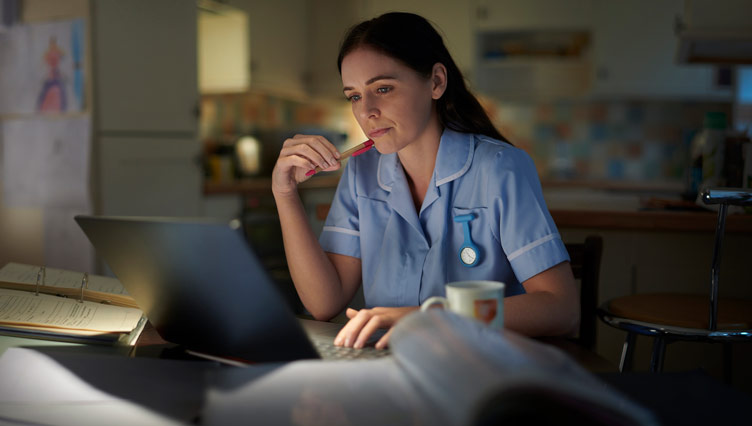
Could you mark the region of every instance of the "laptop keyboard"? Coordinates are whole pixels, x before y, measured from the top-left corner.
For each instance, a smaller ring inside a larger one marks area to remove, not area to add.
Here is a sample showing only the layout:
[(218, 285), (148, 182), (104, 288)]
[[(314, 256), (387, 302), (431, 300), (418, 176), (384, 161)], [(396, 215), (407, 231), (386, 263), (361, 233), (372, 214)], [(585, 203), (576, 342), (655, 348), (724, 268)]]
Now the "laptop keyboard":
[(367, 346), (361, 349), (358, 349), (346, 347), (336, 346), (329, 340), (317, 340), (313, 342), (316, 349), (323, 359), (336, 360), (372, 359), (385, 357), (390, 355), (390, 351), (387, 349), (377, 349), (372, 346)]

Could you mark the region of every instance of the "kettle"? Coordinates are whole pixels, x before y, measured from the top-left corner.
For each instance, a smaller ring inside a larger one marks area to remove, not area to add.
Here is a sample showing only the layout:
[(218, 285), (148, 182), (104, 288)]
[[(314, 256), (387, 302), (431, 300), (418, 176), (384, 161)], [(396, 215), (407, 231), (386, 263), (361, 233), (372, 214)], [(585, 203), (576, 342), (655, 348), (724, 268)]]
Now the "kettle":
[(261, 171), (262, 149), (261, 143), (255, 136), (246, 135), (239, 138), (235, 144), (235, 151), (238, 164), (238, 171), (243, 176), (254, 176), (260, 174)]

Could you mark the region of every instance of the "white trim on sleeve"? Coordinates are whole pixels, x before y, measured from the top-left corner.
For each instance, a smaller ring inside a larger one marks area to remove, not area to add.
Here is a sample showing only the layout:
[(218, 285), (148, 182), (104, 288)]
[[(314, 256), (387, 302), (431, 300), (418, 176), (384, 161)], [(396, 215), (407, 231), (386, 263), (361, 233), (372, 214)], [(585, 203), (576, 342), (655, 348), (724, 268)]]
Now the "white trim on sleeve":
[(324, 225), (323, 230), (324, 231), (336, 232), (355, 236), (359, 237), (360, 235), (359, 231), (352, 230), (350, 229), (332, 226), (325, 226)]
[(510, 262), (511, 261), (516, 258), (528, 251), (540, 245), (552, 240), (560, 237), (558, 233), (554, 234), (551, 234), (528, 244), (517, 250), (511, 253), (507, 257)]

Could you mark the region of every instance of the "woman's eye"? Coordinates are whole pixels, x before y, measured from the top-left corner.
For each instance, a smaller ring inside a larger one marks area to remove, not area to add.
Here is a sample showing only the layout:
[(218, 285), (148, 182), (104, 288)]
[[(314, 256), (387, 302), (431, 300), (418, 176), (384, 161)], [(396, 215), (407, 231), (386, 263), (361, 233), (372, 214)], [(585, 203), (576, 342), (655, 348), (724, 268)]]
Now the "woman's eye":
[(390, 92), (392, 88), (390, 87), (379, 87), (377, 90), (378, 93), (384, 94)]
[(351, 95), (346, 97), (346, 99), (350, 102), (354, 102), (359, 100), (360, 99), (360, 95)]

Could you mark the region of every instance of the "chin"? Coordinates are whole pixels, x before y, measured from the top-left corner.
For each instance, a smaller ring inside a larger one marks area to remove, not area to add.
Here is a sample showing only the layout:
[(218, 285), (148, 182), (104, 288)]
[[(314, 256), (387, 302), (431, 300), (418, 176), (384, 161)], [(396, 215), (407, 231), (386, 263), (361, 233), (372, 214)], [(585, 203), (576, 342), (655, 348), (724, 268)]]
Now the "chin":
[(396, 151), (392, 145), (384, 143), (380, 143), (376, 141), (374, 141), (374, 143), (373, 147), (382, 155), (389, 154), (396, 152)]

